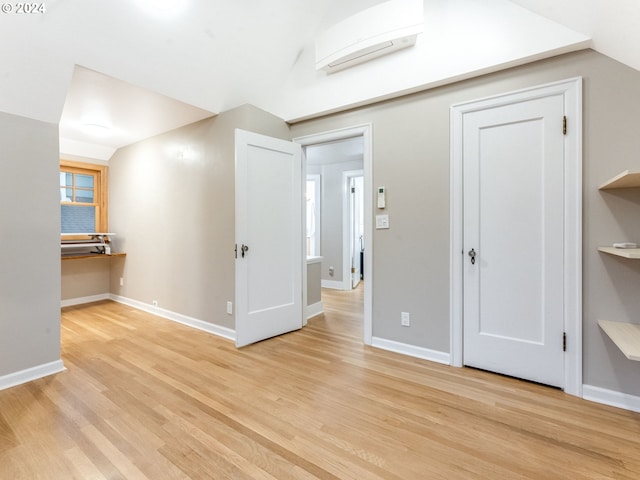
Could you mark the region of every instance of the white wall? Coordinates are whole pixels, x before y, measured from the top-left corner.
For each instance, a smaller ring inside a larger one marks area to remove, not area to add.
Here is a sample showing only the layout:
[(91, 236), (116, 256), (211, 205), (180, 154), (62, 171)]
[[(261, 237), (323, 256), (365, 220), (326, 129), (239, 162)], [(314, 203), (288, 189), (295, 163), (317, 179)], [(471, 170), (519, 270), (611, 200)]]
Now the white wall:
[(303, 49), (279, 92), (270, 92), (258, 101), (257, 105), (291, 122), (347, 109), (497, 71), (554, 55), (589, 47), (588, 37), (520, 7), (510, 1), (498, 0), (448, 0), (424, 1), (424, 32), (419, 35), (414, 46), (332, 74), (315, 70), (315, 50), (313, 41)]

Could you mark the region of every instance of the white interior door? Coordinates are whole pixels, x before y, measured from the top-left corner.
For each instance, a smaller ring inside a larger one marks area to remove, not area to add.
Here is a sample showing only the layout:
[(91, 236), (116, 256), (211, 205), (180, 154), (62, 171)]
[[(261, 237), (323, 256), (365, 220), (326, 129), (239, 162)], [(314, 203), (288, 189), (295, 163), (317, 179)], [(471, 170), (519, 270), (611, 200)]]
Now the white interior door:
[(465, 113), (463, 128), (463, 157), (464, 333), (463, 364), (563, 388), (564, 263), (564, 149), (562, 125), (564, 102), (561, 94)]
[(302, 205), (302, 164), (301, 145), (241, 130), (236, 130), (236, 246), (237, 250), (236, 267), (236, 346), (242, 346), (301, 328), (303, 320), (302, 297), (303, 240)]
[(356, 288), (361, 280), (360, 254), (362, 249), (363, 237), (363, 177), (359, 176), (350, 178), (351, 203), (350, 208), (350, 247), (351, 269), (351, 287)]
[(360, 254), (361, 236), (364, 243), (364, 204), (363, 200), (364, 194), (364, 181), (363, 170), (350, 170), (342, 172), (343, 180), (343, 229), (342, 234), (343, 262), (342, 269), (343, 273), (342, 290), (350, 290), (356, 287), (360, 280)]

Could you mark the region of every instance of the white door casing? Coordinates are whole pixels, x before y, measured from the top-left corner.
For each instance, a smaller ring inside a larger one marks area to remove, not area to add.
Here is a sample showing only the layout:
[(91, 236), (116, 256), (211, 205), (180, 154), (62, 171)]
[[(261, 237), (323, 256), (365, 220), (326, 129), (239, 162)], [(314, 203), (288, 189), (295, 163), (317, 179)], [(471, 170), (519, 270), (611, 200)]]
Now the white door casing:
[[(580, 396), (582, 379), (581, 362), (581, 79), (578, 78), (468, 103), (452, 106), (451, 239), (451, 352), (452, 364), (459, 366), (465, 364), (561, 387), (568, 393)], [(567, 333), (567, 352), (562, 352), (562, 331)], [(476, 255), (476, 265), (471, 265), (469, 253), (472, 248)], [(567, 135), (562, 134), (563, 116), (567, 117)]]
[(373, 337), (372, 317), (373, 303), (372, 295), (373, 289), (373, 269), (374, 271), (372, 248), (373, 227), (372, 172), (372, 127), (370, 123), (362, 125), (294, 138), (295, 142), (300, 143), (303, 147), (351, 138), (362, 135), (364, 148), (363, 157), (364, 187), (364, 266), (364, 308), (363, 337), (365, 345), (371, 345)]
[(301, 328), (303, 320), (302, 295), (303, 241), (303, 200), (302, 154), (301, 145), (237, 129), (236, 134), (236, 148), (235, 213), (237, 250), (236, 267), (236, 343), (238, 347)]

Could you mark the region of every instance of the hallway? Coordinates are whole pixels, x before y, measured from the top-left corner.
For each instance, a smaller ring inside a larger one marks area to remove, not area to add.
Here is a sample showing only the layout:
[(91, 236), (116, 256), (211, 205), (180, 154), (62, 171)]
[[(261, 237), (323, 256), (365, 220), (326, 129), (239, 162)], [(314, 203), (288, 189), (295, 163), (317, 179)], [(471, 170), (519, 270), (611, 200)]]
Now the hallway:
[(349, 291), (330, 289), (326, 288), (322, 289), (322, 299), (324, 310), (324, 314), (316, 316), (309, 320), (308, 327), (321, 328), (333, 334), (351, 337), (356, 341), (362, 344), (363, 334), (363, 313), (364, 291), (364, 282), (361, 281), (355, 289)]

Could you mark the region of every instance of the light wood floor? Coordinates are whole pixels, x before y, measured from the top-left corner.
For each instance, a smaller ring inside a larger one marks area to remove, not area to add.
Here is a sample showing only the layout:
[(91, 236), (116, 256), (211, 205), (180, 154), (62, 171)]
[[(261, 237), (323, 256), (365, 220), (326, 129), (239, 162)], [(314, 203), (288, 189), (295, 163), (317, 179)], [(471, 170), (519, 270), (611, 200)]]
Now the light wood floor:
[(362, 346), (361, 290), (353, 294), (333, 291), (325, 294), (326, 313), (311, 320), (305, 329), (239, 350), (230, 342), (112, 302), (63, 309), (62, 325), (64, 373), (0, 392), (0, 479), (19, 479), (402, 479), (629, 479), (640, 479), (640, 415), (580, 400), (553, 389), (469, 369), (457, 369)]

